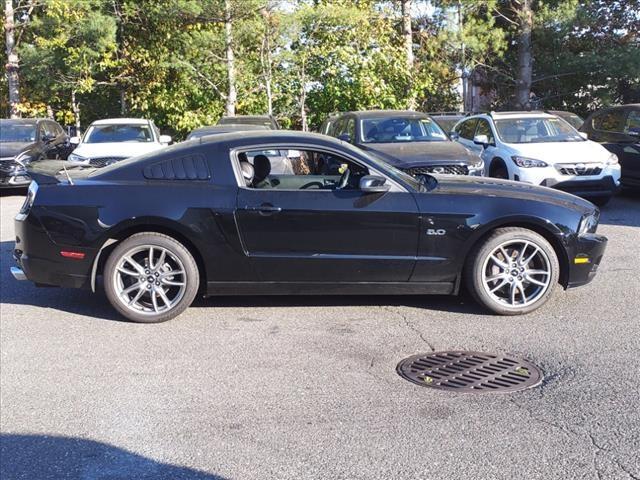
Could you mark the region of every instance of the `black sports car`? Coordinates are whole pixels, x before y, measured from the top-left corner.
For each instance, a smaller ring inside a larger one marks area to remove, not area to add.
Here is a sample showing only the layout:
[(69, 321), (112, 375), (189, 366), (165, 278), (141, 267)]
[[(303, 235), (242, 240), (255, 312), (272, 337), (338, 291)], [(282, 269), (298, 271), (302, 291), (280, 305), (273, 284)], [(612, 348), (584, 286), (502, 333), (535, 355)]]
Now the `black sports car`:
[(452, 141), (436, 122), (427, 114), (411, 111), (373, 110), (343, 113), (331, 119), (331, 125), (326, 132), (322, 132), (353, 144), (415, 177), (431, 174), (431, 173), (482, 176), (484, 171), (484, 165), (482, 159), (459, 143)]
[(29, 163), (45, 159), (61, 158), (66, 159), (71, 150), (67, 136), (61, 126), (51, 119), (0, 119), (0, 187), (23, 187), (29, 184), (31, 180), (27, 174), (26, 167)]
[[(566, 288), (591, 282), (602, 259), (607, 239), (595, 233), (600, 213), (591, 203), (559, 191), (491, 178), (427, 175), (422, 182), (350, 145), (320, 134), (281, 131), (277, 132), (240, 132), (193, 140), (100, 169), (63, 170), (58, 163), (31, 173), (35, 180), (15, 221), (16, 242), (14, 276), (40, 284), (96, 289), (96, 278), (101, 275), (108, 299), (122, 315), (137, 322), (157, 322), (171, 319), (187, 308), (196, 295), (321, 294), (457, 294), (463, 281), (481, 304), (495, 312), (506, 315), (530, 312), (545, 302), (558, 282)], [(291, 163), (291, 173), (272, 174), (268, 151), (281, 151)], [(319, 171), (320, 159), (329, 157), (341, 166), (334, 175)]]

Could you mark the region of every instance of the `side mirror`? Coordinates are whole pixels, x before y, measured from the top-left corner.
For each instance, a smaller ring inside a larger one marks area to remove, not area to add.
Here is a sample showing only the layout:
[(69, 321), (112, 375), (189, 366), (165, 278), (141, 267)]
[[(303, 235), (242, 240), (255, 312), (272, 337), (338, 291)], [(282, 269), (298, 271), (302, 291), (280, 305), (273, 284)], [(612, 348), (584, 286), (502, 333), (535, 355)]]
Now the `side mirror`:
[(478, 145), (482, 145), (484, 147), (488, 146), (489, 142), (488, 137), (487, 135), (484, 135), (480, 134), (482, 135), (477, 135), (473, 137), (473, 142)]
[(78, 136), (74, 136), (69, 138), (69, 143), (73, 145), (78, 145), (80, 142), (80, 137)]
[(165, 144), (170, 144), (172, 140), (172, 137), (168, 135), (160, 135), (159, 139), (160, 143)]
[(585, 140), (588, 140), (588, 134), (584, 132), (578, 132), (579, 136)]
[(452, 132), (449, 132), (449, 136), (452, 141), (457, 141), (460, 137), (458, 133), (454, 131), (450, 131)]
[(386, 184), (386, 179), (382, 177), (374, 175), (368, 175), (361, 178), (359, 186), (361, 191), (367, 193), (383, 193), (389, 191), (391, 187), (387, 182)]
[(345, 133), (338, 135), (338, 139), (343, 141), (351, 143), (351, 137), (349, 134)]

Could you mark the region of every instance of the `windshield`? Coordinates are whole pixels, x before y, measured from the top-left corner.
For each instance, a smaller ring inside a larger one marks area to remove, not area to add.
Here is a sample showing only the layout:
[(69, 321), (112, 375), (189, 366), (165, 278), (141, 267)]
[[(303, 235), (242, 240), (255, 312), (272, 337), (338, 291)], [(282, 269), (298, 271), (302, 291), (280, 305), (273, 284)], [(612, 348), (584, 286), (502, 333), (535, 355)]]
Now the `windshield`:
[(495, 121), (496, 128), (499, 136), (504, 143), (536, 143), (559, 142), (573, 142), (584, 141), (577, 131), (565, 121), (559, 118), (515, 118), (513, 119), (503, 119)]
[(0, 142), (3, 143), (15, 142), (20, 143), (35, 142), (36, 138), (36, 124), (2, 122), (0, 130)]
[(149, 125), (115, 124), (110, 125), (101, 125), (91, 126), (88, 130), (83, 140), (83, 143), (98, 143), (121, 142), (153, 142), (153, 136)]
[(363, 119), (361, 124), (362, 138), (362, 143), (390, 143), (413, 142), (447, 141), (449, 139), (436, 122), (429, 118), (411, 117), (384, 117), (378, 118)]

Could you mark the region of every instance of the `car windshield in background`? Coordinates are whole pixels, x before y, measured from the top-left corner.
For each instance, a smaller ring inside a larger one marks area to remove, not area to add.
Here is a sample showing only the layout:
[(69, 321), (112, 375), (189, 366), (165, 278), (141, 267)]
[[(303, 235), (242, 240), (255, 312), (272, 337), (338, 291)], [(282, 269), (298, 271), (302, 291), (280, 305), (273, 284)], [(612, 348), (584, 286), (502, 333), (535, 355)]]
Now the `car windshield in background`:
[(581, 117), (575, 114), (565, 114), (560, 117), (567, 122), (573, 127), (578, 130), (583, 125), (584, 121)]
[(558, 142), (571, 142), (584, 141), (577, 131), (566, 122), (559, 118), (521, 118), (517, 119), (501, 119), (495, 121), (498, 134), (504, 143), (535, 143)]
[(0, 126), (0, 143), (8, 143), (13, 142), (20, 143), (35, 142), (36, 138), (36, 124), (2, 122)]
[(414, 142), (447, 141), (448, 137), (437, 124), (437, 123), (429, 118), (423, 118), (383, 117), (362, 120), (362, 143), (391, 143)]
[(90, 127), (83, 141), (85, 143), (99, 143), (122, 142), (153, 142), (153, 136), (150, 127), (147, 125), (112, 124), (114, 125), (98, 125)]

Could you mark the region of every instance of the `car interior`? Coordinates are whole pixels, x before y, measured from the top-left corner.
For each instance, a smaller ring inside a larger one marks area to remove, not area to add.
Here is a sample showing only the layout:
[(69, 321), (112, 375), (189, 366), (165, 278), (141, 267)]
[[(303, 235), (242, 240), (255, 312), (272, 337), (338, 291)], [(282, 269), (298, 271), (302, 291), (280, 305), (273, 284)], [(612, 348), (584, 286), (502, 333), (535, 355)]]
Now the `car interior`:
[[(352, 161), (324, 152), (308, 150), (279, 149), (275, 150), (239, 152), (238, 157), (241, 171), (247, 187), (257, 189), (300, 190), (358, 190), (361, 178), (369, 173), (367, 168)], [(285, 162), (290, 168), (290, 172), (280, 173), (281, 169), (275, 170), (273, 165), (280, 165)]]

